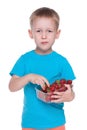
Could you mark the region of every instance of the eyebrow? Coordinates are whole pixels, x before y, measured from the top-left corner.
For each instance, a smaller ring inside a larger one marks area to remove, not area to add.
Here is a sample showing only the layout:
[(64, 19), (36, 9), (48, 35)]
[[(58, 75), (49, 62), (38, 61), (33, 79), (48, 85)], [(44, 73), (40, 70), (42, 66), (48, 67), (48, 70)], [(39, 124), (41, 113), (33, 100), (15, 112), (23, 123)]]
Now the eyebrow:
[[(52, 30), (55, 30), (57, 28), (46, 28), (46, 30), (50, 30), (48, 29)], [(34, 28), (35, 30), (39, 29), (44, 30), (41, 28)]]

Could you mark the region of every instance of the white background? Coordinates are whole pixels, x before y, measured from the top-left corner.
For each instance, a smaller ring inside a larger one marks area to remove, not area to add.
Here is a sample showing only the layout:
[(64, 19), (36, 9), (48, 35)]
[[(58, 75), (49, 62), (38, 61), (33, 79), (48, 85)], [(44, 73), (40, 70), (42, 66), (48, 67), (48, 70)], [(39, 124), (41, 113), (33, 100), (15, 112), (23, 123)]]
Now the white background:
[(66, 126), (67, 130), (80, 130), (78, 129), (86, 130), (87, 128), (87, 123), (86, 119), (87, 115), (87, 88), (86, 84), (87, 78), (87, 61), (86, 54), (87, 48), (86, 50), (87, 36), (87, 9), (86, 0), (32, 0), (4, 0), (1, 2), (0, 0), (0, 130), (21, 130), (20, 124), (21, 122), (21, 117), (23, 98), (23, 92), (22, 90), (13, 93), (9, 91), (8, 86), (8, 85), (10, 78), (9, 73), (14, 64), (21, 54), (25, 53), (27, 51), (34, 49), (35, 45), (33, 41), (29, 38), (27, 30), (28, 30), (29, 26), (29, 17), (32, 12), (33, 11), (39, 7), (45, 6), (50, 7), (54, 9), (59, 13), (61, 19), (60, 23), (61, 22), (60, 26), (61, 32), (60, 38), (56, 41), (54, 46), (53, 47), (55, 50), (65, 56), (70, 62), (73, 68), (77, 78), (74, 83), (74, 90), (76, 94), (76, 97), (74, 101), (67, 103), (65, 103), (65, 112), (67, 120), (67, 122)]

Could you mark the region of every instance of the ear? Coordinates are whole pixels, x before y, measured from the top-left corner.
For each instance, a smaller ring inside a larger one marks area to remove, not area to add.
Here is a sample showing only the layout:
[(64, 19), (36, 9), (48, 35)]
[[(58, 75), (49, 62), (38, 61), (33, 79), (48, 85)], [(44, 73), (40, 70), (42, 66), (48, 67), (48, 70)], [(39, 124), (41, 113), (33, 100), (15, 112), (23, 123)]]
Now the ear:
[(58, 39), (60, 35), (61, 31), (62, 30), (57, 30), (56, 35), (56, 39)]
[(31, 31), (29, 28), (28, 33), (31, 39), (32, 37), (33, 39), (32, 29)]

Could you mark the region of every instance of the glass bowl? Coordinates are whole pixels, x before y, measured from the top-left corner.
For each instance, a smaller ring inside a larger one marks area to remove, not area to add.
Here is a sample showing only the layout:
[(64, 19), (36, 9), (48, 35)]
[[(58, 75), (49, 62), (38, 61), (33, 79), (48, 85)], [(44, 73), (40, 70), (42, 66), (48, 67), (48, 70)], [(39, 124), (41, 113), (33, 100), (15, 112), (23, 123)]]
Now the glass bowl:
[(41, 90), (37, 88), (36, 89), (35, 87), (36, 91), (37, 98), (41, 100), (42, 101), (47, 102), (45, 103), (50, 103), (51, 99), (51, 97), (52, 93), (46, 93)]

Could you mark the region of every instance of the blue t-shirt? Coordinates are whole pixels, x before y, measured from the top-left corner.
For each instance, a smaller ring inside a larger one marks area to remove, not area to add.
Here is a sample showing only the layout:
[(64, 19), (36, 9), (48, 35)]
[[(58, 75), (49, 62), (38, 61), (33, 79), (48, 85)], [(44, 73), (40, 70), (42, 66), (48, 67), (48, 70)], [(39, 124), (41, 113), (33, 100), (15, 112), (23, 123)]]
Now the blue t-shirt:
[[(38, 74), (43, 76), (52, 84), (55, 80), (64, 78), (68, 80), (69, 79), (74, 80), (75, 78), (75, 76), (71, 66), (65, 57), (61, 56), (61, 55), (54, 51), (49, 54), (42, 55), (38, 54), (33, 50), (31, 51), (26, 53), (19, 58), (12, 69), (10, 73), (10, 75), (16, 75), (21, 77), (26, 75), (32, 73)], [(22, 116), (22, 123), (21, 121), (22, 128), (54, 128), (65, 124), (66, 121), (63, 106), (64, 108), (64, 103), (46, 103), (42, 101), (37, 98), (35, 89), (36, 85), (31, 83), (28, 83), (24, 88), (24, 102)]]

